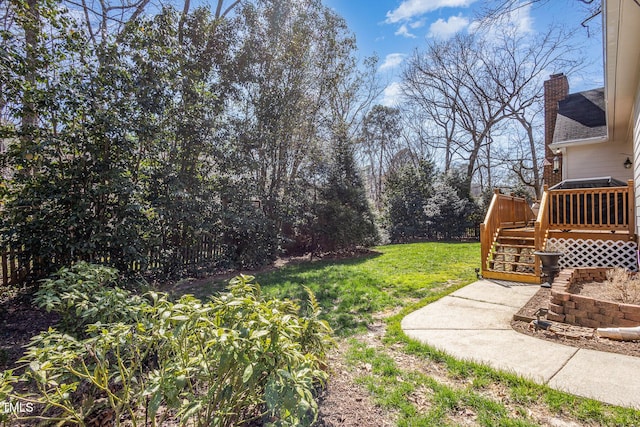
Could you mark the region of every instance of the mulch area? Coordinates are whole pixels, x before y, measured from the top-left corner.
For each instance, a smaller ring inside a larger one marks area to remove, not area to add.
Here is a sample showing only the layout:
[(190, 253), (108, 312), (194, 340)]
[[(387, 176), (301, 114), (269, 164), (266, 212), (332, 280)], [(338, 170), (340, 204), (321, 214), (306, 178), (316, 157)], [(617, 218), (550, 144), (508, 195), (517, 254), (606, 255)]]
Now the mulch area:
[(271, 264), (253, 269), (233, 269), (218, 271), (214, 274), (205, 274), (200, 277), (195, 277), (173, 282), (164, 283), (157, 286), (158, 290), (169, 293), (174, 296), (179, 296), (187, 293), (198, 294), (197, 290), (204, 284), (209, 285), (216, 282), (218, 285), (215, 289), (221, 292), (225, 290), (229, 280), (241, 274), (254, 276), (253, 275), (275, 271), (289, 265), (294, 265), (311, 262), (332, 261), (347, 259), (361, 259), (372, 258), (381, 255), (380, 252), (366, 248), (356, 248), (356, 249), (320, 254), (310, 254), (302, 256), (288, 256), (278, 258)]
[(319, 413), (317, 427), (347, 427), (378, 426), (383, 427), (395, 425), (389, 412), (384, 410), (373, 402), (371, 396), (364, 387), (355, 383), (355, 378), (357, 374), (346, 367), (343, 360), (347, 345), (343, 343), (329, 355), (328, 363), (331, 370), (331, 375), (325, 387), (318, 397)]
[[(530, 323), (531, 320), (536, 318), (535, 313), (540, 308), (548, 308), (550, 300), (550, 289), (546, 288), (541, 288), (516, 314), (513, 321), (511, 323), (512, 328), (518, 332), (538, 338), (571, 346), (576, 347), (640, 357), (640, 341), (617, 341), (605, 338), (599, 337), (595, 334), (595, 329), (565, 324), (564, 323), (552, 322), (551, 331), (547, 330), (536, 330)], [(546, 320), (544, 316), (540, 319)]]
[(54, 325), (59, 321), (59, 315), (52, 313), (48, 313), (44, 310), (39, 309), (32, 304), (28, 290), (24, 290), (18, 293), (0, 295), (0, 371), (14, 367), (16, 362), (23, 354), (24, 348), (30, 341), (32, 337)]

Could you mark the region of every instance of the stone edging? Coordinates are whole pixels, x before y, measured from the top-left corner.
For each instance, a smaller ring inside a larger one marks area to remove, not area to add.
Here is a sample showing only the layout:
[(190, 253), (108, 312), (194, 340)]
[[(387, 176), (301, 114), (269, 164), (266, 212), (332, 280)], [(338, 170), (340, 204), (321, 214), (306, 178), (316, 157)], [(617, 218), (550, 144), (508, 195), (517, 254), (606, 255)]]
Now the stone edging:
[(611, 268), (596, 267), (564, 268), (552, 283), (551, 298), (547, 319), (559, 322), (593, 328), (617, 326), (624, 327), (640, 326), (640, 306), (599, 300), (577, 294), (570, 293), (569, 289), (574, 285), (590, 282), (603, 282), (606, 278), (606, 272)]

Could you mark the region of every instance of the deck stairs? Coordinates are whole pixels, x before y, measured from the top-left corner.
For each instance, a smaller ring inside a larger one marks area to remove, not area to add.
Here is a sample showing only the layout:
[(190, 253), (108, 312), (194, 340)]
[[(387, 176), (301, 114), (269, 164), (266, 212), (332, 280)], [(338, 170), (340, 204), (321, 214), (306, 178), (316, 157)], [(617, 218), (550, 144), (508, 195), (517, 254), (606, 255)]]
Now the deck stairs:
[(632, 271), (638, 271), (637, 256), (638, 251), (636, 229), (635, 186), (633, 180), (629, 180), (626, 186), (621, 185), (597, 187), (589, 186), (574, 188), (548, 188), (545, 184), (542, 197), (534, 211), (525, 198), (503, 194), (496, 189), (484, 220), (480, 227), (481, 241), (481, 273), (483, 278), (531, 283), (540, 283), (542, 274), (541, 261), (533, 254), (537, 250), (549, 250), (563, 252), (562, 264), (569, 267), (582, 266), (622, 266)]
[(530, 282), (537, 283), (539, 279), (535, 272), (535, 240), (534, 227), (529, 226), (518, 228), (502, 228), (497, 231), (493, 245), (486, 261), (487, 265), (487, 269), (484, 273), (485, 277), (499, 279), (509, 276), (512, 280), (517, 279), (524, 282)]

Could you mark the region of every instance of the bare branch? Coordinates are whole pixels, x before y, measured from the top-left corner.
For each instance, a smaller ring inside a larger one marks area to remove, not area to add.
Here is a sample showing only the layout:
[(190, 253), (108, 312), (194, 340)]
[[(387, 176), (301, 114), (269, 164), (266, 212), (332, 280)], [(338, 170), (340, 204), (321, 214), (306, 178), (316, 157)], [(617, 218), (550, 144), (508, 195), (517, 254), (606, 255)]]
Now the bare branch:
[[(429, 44), (424, 52), (415, 52), (403, 74), (403, 92), (410, 105), (423, 111), (429, 118), (429, 146), (442, 153), (446, 170), (452, 167), (455, 160), (466, 162), (467, 177), (487, 179), (486, 185), (492, 185), (493, 173), (497, 165), (508, 166), (518, 176), (520, 181), (536, 189), (540, 184), (538, 153), (533, 121), (542, 97), (543, 81), (550, 69), (558, 68), (570, 72), (580, 66), (580, 61), (572, 59), (574, 51), (569, 34), (553, 28), (538, 37), (518, 33), (515, 29), (502, 28), (500, 33), (487, 28), (470, 35), (459, 35), (447, 41), (435, 41)], [(522, 158), (498, 159), (493, 152), (501, 146), (494, 141), (511, 122), (517, 123), (520, 129), (508, 128), (525, 134), (519, 143), (528, 161), (523, 163)]]
[[(230, 5), (226, 8), (222, 14), (219, 14), (217, 9), (216, 16), (218, 18), (222, 18), (228, 15), (228, 13), (232, 10), (239, 4), (241, 0), (236, 0)], [(222, 2), (221, 3), (220, 1), (219, 6), (221, 6)]]

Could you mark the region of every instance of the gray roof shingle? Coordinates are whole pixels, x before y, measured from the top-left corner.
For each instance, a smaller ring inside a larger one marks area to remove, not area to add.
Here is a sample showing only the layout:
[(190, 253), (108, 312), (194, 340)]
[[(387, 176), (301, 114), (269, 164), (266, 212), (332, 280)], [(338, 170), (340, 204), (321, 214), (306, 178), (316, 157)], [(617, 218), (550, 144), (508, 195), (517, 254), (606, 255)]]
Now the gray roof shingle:
[(565, 99), (559, 101), (559, 107), (554, 132), (553, 143), (557, 143), (606, 136), (607, 130), (606, 126), (605, 111), (604, 88), (600, 88), (568, 95)]

